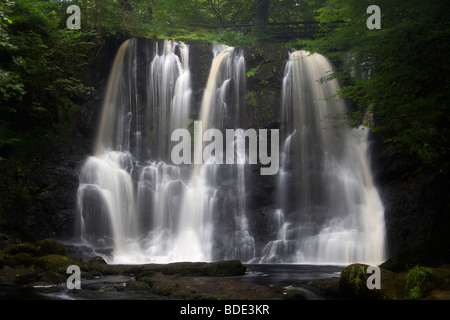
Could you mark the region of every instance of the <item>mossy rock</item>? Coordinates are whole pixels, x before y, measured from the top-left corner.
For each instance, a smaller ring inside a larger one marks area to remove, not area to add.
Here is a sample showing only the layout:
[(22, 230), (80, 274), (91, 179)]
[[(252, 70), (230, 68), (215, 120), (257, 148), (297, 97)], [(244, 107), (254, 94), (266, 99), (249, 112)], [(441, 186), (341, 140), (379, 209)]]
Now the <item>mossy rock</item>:
[(450, 264), (446, 264), (434, 269), (433, 268), (434, 274), (434, 282), (437, 284), (436, 287), (441, 290), (450, 291)]
[(89, 262), (94, 263), (102, 264), (106, 265), (107, 263), (104, 259), (103, 257), (99, 256), (94, 256), (96, 257), (92, 257), (89, 261)]
[(385, 268), (380, 268), (381, 272), (381, 291), (378, 299), (387, 300), (403, 300), (405, 297), (405, 291), (406, 283), (404, 275), (402, 274), (395, 273), (389, 270), (383, 269)]
[(284, 298), (286, 300), (307, 300), (304, 292), (297, 290), (288, 290), (285, 295)]
[(221, 276), (219, 277), (236, 276), (245, 275), (246, 271), (247, 273), (247, 268), (238, 260), (229, 260), (227, 261), (220, 261), (215, 263), (211, 263), (209, 266), (208, 273), (209, 276)]
[(139, 275), (135, 277), (136, 281), (140, 282), (144, 282), (150, 284), (148, 285), (152, 285), (154, 280), (152, 276), (156, 273), (154, 272), (151, 273), (142, 275)]
[(126, 284), (125, 291), (128, 292), (137, 293), (141, 293), (150, 292), (151, 290), (151, 288), (149, 284), (145, 282), (135, 281), (131, 280), (133, 281), (128, 281)]
[(209, 263), (203, 262), (181, 262), (164, 265), (148, 265), (143, 268), (136, 268), (128, 269), (128, 273), (140, 274), (143, 275), (148, 273), (148, 271), (153, 272), (160, 272), (167, 275), (194, 276), (208, 276), (217, 277), (238, 276), (246, 274), (247, 268), (238, 260), (229, 260), (227, 261), (221, 261)]
[(450, 291), (437, 290), (433, 290), (425, 299), (426, 300), (450, 300)]
[(16, 244), (11, 246), (7, 248), (2, 251), (4, 255), (14, 256), (20, 253), (26, 253), (36, 257), (37, 252), (37, 249), (33, 244), (26, 242), (18, 244)]
[(18, 271), (14, 280), (14, 283), (17, 285), (28, 285), (34, 282), (36, 282), (40, 280), (40, 277), (38, 273), (30, 272), (31, 273), (22, 272)]
[(25, 266), (31, 266), (33, 263), (35, 259), (31, 254), (24, 252), (20, 252), (13, 256), (7, 256), (7, 258), (4, 263), (12, 267)]
[(99, 278), (105, 275), (99, 270), (93, 270), (91, 271), (81, 271), (81, 278), (86, 279), (94, 279)]
[(66, 254), (66, 247), (63, 243), (53, 240), (49, 239), (46, 239), (38, 241), (33, 245), (35, 245), (37, 252), (38, 256), (44, 256), (53, 254), (65, 256)]
[(179, 291), (176, 289), (178, 289), (176, 285), (174, 285), (163, 283), (156, 283), (152, 286), (152, 290), (155, 294), (165, 296), (169, 296), (173, 294), (174, 292)]
[(37, 258), (33, 266), (36, 269), (46, 271), (54, 271), (60, 273), (65, 273), (67, 269), (67, 267), (75, 263), (69, 258), (65, 256), (55, 254), (51, 254), (49, 255), (48, 255)]
[(387, 300), (404, 300), (406, 291), (406, 279), (405, 274), (399, 274), (383, 268), (380, 268), (380, 283), (381, 289), (369, 289), (367, 286), (367, 280), (370, 274), (367, 274), (367, 269), (368, 265), (362, 264), (352, 264), (341, 271), (337, 293), (339, 297), (354, 299)]
[(362, 299), (375, 299), (375, 290), (368, 289), (367, 284), (367, 280), (369, 276), (367, 273), (367, 269), (368, 265), (362, 264), (352, 264), (343, 269), (340, 276), (338, 289), (340, 294), (345, 297), (351, 298)]
[(43, 282), (51, 284), (61, 283), (65, 283), (67, 280), (66, 276), (60, 273), (59, 273), (52, 271), (46, 271), (48, 272), (43, 272), (38, 274), (39, 277), (41, 282)]

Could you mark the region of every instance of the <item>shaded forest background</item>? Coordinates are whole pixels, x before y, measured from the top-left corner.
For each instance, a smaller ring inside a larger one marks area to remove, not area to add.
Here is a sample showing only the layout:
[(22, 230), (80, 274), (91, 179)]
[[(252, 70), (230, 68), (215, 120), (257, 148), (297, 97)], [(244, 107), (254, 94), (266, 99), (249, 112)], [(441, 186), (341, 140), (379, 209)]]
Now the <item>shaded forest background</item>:
[[(249, 1), (221, 0), (154, 1), (150, 0), (84, 0), (64, 1), (0, 0), (0, 231), (22, 235), (30, 207), (38, 206), (39, 198), (56, 186), (44, 184), (40, 178), (40, 169), (47, 155), (73, 135), (72, 118), (80, 111), (79, 100), (93, 93), (93, 89), (80, 81), (80, 72), (92, 63), (102, 48), (112, 39), (120, 41), (133, 37), (168, 38), (183, 40), (203, 39), (241, 47), (282, 40), (272, 37), (265, 26), (271, 22), (317, 21), (325, 36), (313, 39), (296, 39), (282, 43), (286, 48), (305, 49), (323, 54), (333, 60), (337, 68), (328, 78), (338, 78), (344, 86), (336, 95), (353, 101), (353, 108), (346, 114), (334, 115), (350, 125), (364, 124), (383, 137), (383, 149), (400, 154), (408, 161), (409, 175), (428, 172), (441, 175), (448, 181), (449, 171), (450, 125), (450, 69), (449, 65), (450, 35), (450, 2), (442, 0), (420, 1), (380, 0), (374, 1), (344, 0), (254, 0)], [(381, 30), (370, 30), (366, 27), (367, 7), (376, 3), (381, 9)], [(70, 15), (65, 10), (73, 3), (81, 8), (81, 30), (67, 30), (66, 22)], [(255, 23), (253, 31), (245, 35), (236, 30), (218, 28), (222, 24), (240, 24)]]

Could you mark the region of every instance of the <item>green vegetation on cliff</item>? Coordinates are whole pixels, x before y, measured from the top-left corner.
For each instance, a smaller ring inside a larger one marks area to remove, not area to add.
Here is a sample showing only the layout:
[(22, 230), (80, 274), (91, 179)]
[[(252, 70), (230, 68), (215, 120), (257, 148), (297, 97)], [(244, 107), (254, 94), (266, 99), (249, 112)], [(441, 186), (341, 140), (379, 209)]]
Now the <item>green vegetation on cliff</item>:
[(338, 27), (332, 30), (322, 39), (314, 43), (315, 48), (341, 63), (337, 71), (329, 77), (338, 77), (345, 85), (339, 92), (339, 96), (352, 99), (357, 105), (357, 110), (348, 115), (350, 123), (360, 123), (369, 113), (374, 115), (374, 121), (370, 123), (373, 130), (382, 132), (387, 143), (412, 159), (417, 159), (420, 166), (448, 173), (449, 168), (450, 132), (448, 128), (450, 99), (450, 86), (447, 63), (450, 46), (450, 9), (445, 1), (417, 1), (381, 0), (376, 2), (381, 11), (381, 29), (368, 29), (366, 23), (371, 14), (365, 13), (372, 1), (346, 0), (328, 0), (318, 12), (318, 19), (323, 23), (334, 23), (339, 21)]

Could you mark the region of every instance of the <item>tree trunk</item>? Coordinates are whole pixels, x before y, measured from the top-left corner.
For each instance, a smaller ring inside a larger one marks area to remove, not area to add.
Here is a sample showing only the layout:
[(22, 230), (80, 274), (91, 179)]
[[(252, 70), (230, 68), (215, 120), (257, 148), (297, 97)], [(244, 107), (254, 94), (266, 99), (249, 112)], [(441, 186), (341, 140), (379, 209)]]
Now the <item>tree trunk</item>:
[(266, 23), (268, 22), (269, 12), (269, 8), (270, 0), (257, 0), (256, 5), (256, 9), (255, 24), (254, 31), (255, 35), (259, 38), (265, 37), (266, 35)]

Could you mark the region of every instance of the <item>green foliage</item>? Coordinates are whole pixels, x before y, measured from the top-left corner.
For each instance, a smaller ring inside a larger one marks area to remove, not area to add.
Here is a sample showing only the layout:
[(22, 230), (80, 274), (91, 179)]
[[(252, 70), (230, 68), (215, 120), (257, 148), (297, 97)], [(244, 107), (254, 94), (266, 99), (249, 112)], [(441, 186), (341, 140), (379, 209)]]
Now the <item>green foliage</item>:
[(355, 295), (358, 295), (360, 290), (366, 286), (366, 272), (364, 266), (358, 266), (360, 267), (355, 267), (351, 268), (349, 278), (348, 280), (354, 291)]
[(79, 108), (73, 101), (80, 95), (89, 93), (91, 89), (83, 85), (78, 79), (79, 73), (88, 61), (88, 56), (93, 52), (95, 36), (92, 32), (80, 30), (67, 30), (66, 25), (67, 15), (62, 1), (0, 0), (0, 159), (0, 213), (1, 227), (19, 231), (26, 225), (27, 214), (32, 210), (38, 210), (40, 204), (36, 199), (49, 190), (39, 183), (39, 167), (46, 152), (68, 135), (70, 121)]
[(376, 3), (381, 9), (381, 30), (370, 30), (365, 26), (369, 15), (365, 11), (372, 2), (355, 0), (328, 0), (323, 7), (316, 11), (318, 20), (328, 27), (336, 22), (337, 28), (328, 29), (329, 33), (322, 39), (315, 42), (315, 49), (324, 53), (338, 64), (338, 70), (328, 78), (337, 78), (345, 85), (338, 93), (340, 97), (352, 99), (358, 107), (346, 115), (350, 124), (360, 124), (367, 113), (372, 114), (375, 121), (369, 124), (374, 131), (382, 131), (386, 137), (386, 144), (418, 160), (423, 167), (436, 168), (445, 172), (449, 169), (450, 136), (448, 128), (450, 109), (450, 85), (446, 63), (450, 46), (450, 14), (446, 3), (442, 1), (434, 1), (424, 2), (416, 0), (406, 2), (397, 0), (393, 1), (381, 0)]
[(247, 104), (253, 107), (257, 107), (258, 105), (257, 99), (256, 95), (254, 91), (247, 91), (246, 93), (245, 100)]
[(420, 267), (418, 264), (411, 269), (407, 271), (406, 277), (406, 281), (407, 299), (412, 300), (418, 300), (422, 298), (424, 294), (425, 286), (427, 281), (434, 279), (433, 269), (424, 267)]
[(257, 67), (252, 68), (249, 70), (248, 71), (246, 74), (247, 78), (249, 78), (254, 77), (259, 70), (259, 67), (261, 66), (257, 66)]
[(25, 130), (28, 134), (34, 130), (42, 132), (42, 126), (47, 127), (49, 123), (53, 123), (56, 129), (64, 120), (65, 113), (73, 110), (73, 104), (69, 99), (77, 94), (89, 92), (89, 88), (84, 87), (77, 78), (79, 72), (86, 63), (86, 53), (92, 45), (85, 33), (60, 27), (61, 19), (56, 12), (59, 7), (55, 2), (19, 0), (15, 1), (4, 1), (0, 6), (0, 15), (12, 22), (8, 24), (3, 23), (0, 29), (2, 41), (0, 48), (0, 54), (3, 58), (0, 67), (0, 101), (3, 107), (0, 111), (0, 116), (5, 122), (14, 123), (14, 128), (19, 136)]
[[(201, 39), (213, 42), (221, 42), (233, 46), (240, 47), (255, 41), (273, 41), (270, 36), (258, 23), (269, 22), (267, 23), (312, 20), (316, 11), (326, 0), (305, 0), (301, 1), (289, 0), (252, 0), (248, 1), (228, 0), (193, 0), (183, 1), (183, 5), (177, 0), (167, 0), (152, 3), (151, 10), (152, 14), (147, 23), (148, 31), (147, 36), (155, 38), (166, 38)], [(219, 28), (220, 25), (234, 25), (236, 24), (258, 24), (252, 31), (243, 28)], [(268, 8), (267, 12), (257, 11), (262, 7)]]

